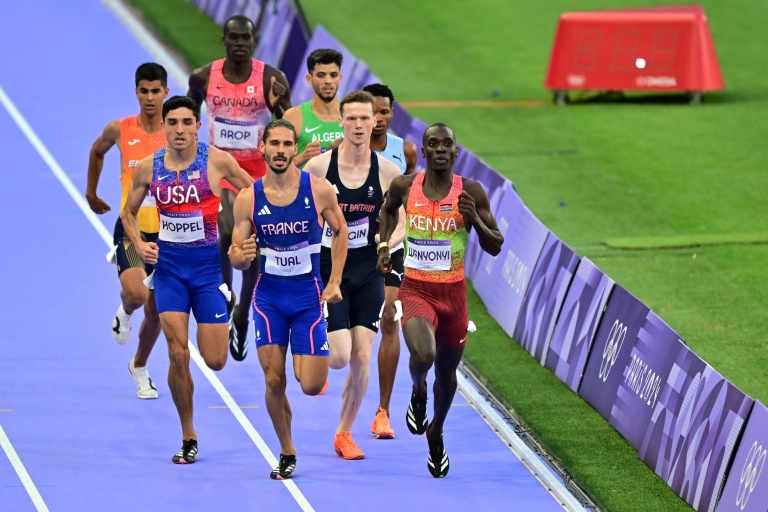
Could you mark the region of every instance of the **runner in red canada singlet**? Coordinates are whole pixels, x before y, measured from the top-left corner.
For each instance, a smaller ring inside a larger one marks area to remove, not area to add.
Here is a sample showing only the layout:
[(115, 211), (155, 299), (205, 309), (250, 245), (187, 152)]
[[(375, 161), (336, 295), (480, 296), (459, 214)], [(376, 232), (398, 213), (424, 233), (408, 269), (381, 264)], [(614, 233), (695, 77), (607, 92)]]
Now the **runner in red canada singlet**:
[[(282, 72), (267, 64), (252, 58), (258, 39), (254, 23), (243, 15), (234, 15), (224, 24), (222, 41), (226, 51), (226, 58), (216, 61), (196, 70), (190, 75), (188, 95), (199, 104), (205, 102), (208, 112), (209, 144), (230, 153), (244, 170), (254, 179), (263, 177), (267, 169), (258, 145), (264, 129), (274, 115), (279, 120), (291, 106), (289, 83)], [(239, 298), (240, 306), (235, 307), (234, 293), (229, 305), (229, 332), (230, 352), (235, 360), (242, 361), (247, 355), (247, 332), (250, 301), (259, 271), (257, 258), (256, 263), (244, 272)], [(234, 224), (233, 206), (239, 190), (226, 180), (221, 183), (221, 210), (218, 221), (219, 245), (223, 281), (231, 290), (233, 270), (227, 254), (230, 246)]]

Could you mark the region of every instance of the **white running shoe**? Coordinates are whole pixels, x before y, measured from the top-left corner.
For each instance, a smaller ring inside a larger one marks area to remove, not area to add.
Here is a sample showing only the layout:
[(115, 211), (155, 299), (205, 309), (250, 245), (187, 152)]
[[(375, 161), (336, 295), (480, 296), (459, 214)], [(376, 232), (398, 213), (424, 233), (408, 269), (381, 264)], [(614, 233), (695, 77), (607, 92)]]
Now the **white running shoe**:
[(121, 303), (113, 320), (112, 329), (113, 337), (118, 344), (123, 345), (129, 340), (132, 328), (132, 315), (128, 315), (124, 310), (122, 303)]
[(158, 398), (158, 393), (147, 371), (146, 367), (135, 368), (133, 358), (129, 364), (129, 371), (137, 383), (137, 394), (140, 399), (154, 399)]

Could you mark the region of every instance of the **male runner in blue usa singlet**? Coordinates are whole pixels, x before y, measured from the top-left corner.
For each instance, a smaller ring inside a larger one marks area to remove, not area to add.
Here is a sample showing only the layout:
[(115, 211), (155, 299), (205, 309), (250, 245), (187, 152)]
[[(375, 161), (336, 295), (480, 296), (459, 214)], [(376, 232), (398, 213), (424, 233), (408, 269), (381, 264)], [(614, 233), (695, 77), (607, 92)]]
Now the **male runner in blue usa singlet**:
[[(121, 215), (125, 231), (144, 262), (156, 266), (153, 274), (156, 305), (169, 349), (169, 387), (181, 421), (183, 446), (172, 458), (173, 463), (186, 464), (195, 462), (198, 450), (196, 433), (193, 426), (193, 385), (189, 368), (190, 350), (188, 344), (189, 315), (191, 309), (197, 322), (197, 338), (200, 354), (209, 368), (219, 370), (226, 364), (228, 335), (226, 301), (219, 288), (221, 284), (221, 270), (217, 244), (217, 221), (221, 180), (225, 178), (240, 188), (248, 188), (253, 181), (238, 165), (230, 154), (196, 141), (201, 122), (199, 106), (187, 96), (174, 96), (162, 106), (164, 129), (168, 145), (140, 162), (133, 174), (129, 195)], [(142, 239), (137, 218), (138, 211), (148, 192), (153, 196), (159, 216), (159, 232), (157, 242), (148, 242)]]
[[(293, 126), (284, 119), (268, 123), (259, 146), (267, 164), (267, 175), (239, 194), (234, 206), (235, 224), (229, 256), (234, 267), (240, 270), (248, 269), (257, 254), (257, 239), (260, 250), (260, 270), (253, 298), (254, 319), (258, 357), (263, 369), (266, 383), (266, 405), (281, 446), (280, 463), (269, 475), (274, 479), (291, 478), (296, 466), (296, 451), (291, 434), (291, 409), (285, 394), (286, 384), (285, 365), (287, 350), (290, 343), (295, 375), (306, 395), (318, 395), (326, 382), (329, 365), (329, 350), (323, 306), (324, 301), (334, 304), (342, 300), (340, 284), (347, 252), (347, 227), (333, 188), (327, 180), (314, 177), (298, 169), (293, 162), (296, 153), (297, 135)], [(331, 274), (324, 290), (320, 270), (320, 250), (324, 222), (331, 233)]]

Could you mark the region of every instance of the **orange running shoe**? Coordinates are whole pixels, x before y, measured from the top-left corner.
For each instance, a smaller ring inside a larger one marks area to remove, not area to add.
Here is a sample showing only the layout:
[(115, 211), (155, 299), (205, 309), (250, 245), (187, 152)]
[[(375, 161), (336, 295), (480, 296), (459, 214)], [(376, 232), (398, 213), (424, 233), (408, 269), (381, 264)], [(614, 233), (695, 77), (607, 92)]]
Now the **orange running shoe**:
[(335, 435), (334, 442), (334, 447), (337, 454), (347, 460), (354, 460), (363, 459), (365, 456), (364, 452), (355, 444), (350, 432), (340, 432)]
[(371, 426), (371, 432), (379, 439), (391, 439), (395, 437), (393, 429), (391, 427), (386, 410), (381, 407), (380, 406)]
[(328, 389), (329, 383), (328, 379), (326, 379), (325, 383), (322, 389), (318, 394), (318, 395), (322, 395), (326, 393), (327, 389)]

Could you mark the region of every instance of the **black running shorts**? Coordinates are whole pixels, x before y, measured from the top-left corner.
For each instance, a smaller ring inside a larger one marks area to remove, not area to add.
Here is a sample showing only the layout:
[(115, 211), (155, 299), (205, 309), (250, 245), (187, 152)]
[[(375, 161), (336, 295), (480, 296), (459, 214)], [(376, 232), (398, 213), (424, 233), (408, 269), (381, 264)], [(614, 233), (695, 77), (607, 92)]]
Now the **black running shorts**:
[[(115, 225), (113, 239), (113, 244), (117, 247), (116, 254), (118, 277), (126, 270), (130, 268), (140, 268), (144, 269), (147, 275), (150, 275), (154, 269), (153, 265), (147, 264), (142, 260), (129, 238), (125, 233), (124, 227), (121, 219), (119, 216)], [(142, 239), (146, 242), (156, 242), (158, 237), (158, 233), (149, 233), (141, 232)]]
[[(329, 332), (361, 326), (365, 327), (375, 332), (379, 330), (379, 316), (384, 300), (384, 278), (376, 269), (378, 258), (373, 247), (349, 250), (342, 277), (341, 289), (342, 301), (336, 304), (328, 304), (327, 328)], [(327, 286), (331, 272), (331, 260), (330, 249), (322, 248), (321, 253), (321, 272), (324, 286)]]

